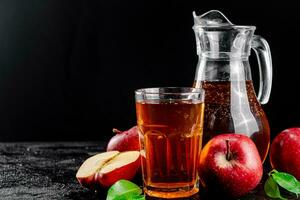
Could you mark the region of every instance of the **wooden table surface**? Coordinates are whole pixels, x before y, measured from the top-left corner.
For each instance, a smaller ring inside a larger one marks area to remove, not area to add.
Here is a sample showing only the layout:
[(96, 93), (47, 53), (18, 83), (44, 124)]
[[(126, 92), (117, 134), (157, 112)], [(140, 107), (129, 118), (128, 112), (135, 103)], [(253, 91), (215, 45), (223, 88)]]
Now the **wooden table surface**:
[[(90, 156), (105, 150), (106, 143), (102, 142), (59, 142), (45, 143), (34, 142), (30, 143), (0, 143), (0, 200), (13, 200), (17, 199), (24, 200), (43, 199), (48, 200), (57, 199), (62, 200), (66, 199), (81, 200), (106, 200), (106, 191), (104, 189), (96, 193), (80, 186), (75, 177), (76, 171), (84, 160)], [(257, 189), (241, 199), (246, 200), (266, 200), (263, 189), (263, 184), (260, 184)], [(204, 194), (198, 194), (193, 197), (187, 199), (212, 199)], [(223, 196), (217, 199), (224, 199)], [(141, 180), (136, 180), (136, 182), (141, 182)], [(155, 199), (148, 197), (146, 199)]]

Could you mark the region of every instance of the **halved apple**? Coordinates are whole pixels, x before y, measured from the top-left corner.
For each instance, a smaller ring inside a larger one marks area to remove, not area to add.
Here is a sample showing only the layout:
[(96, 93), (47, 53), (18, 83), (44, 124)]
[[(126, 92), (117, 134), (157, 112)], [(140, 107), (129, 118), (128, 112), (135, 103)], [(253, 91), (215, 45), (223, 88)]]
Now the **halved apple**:
[(111, 152), (106, 152), (95, 155), (87, 159), (80, 167), (77, 172), (76, 177), (80, 184), (88, 188), (95, 189), (96, 182), (95, 177), (95, 175), (104, 165), (106, 163), (114, 157), (118, 155), (119, 153), (119, 151), (109, 151)]
[(76, 177), (80, 184), (84, 186), (92, 189), (96, 189), (100, 186), (105, 187), (109, 187), (117, 181), (121, 179), (131, 180), (135, 175), (139, 169), (141, 164), (140, 157), (140, 151), (129, 151), (121, 153), (117, 151), (108, 151), (110, 152), (101, 153), (96, 155), (89, 158), (82, 164), (77, 173)]
[(101, 185), (105, 187), (108, 187), (112, 185), (117, 181), (121, 179), (131, 180), (135, 175), (140, 167), (141, 164), (140, 155), (139, 151), (129, 151), (125, 152), (122, 152), (105, 164), (97, 174), (96, 179), (100, 184)]

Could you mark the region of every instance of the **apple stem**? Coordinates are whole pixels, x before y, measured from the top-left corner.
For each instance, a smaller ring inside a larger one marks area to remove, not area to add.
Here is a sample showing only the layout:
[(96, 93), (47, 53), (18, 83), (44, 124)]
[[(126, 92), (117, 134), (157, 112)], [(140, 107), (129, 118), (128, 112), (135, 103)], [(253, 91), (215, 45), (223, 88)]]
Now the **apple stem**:
[(226, 143), (226, 149), (227, 149), (226, 154), (226, 158), (229, 162), (232, 158), (232, 154), (230, 150), (230, 142), (227, 138)]
[(118, 134), (119, 134), (123, 132), (115, 128), (113, 128), (112, 131), (113, 133)]

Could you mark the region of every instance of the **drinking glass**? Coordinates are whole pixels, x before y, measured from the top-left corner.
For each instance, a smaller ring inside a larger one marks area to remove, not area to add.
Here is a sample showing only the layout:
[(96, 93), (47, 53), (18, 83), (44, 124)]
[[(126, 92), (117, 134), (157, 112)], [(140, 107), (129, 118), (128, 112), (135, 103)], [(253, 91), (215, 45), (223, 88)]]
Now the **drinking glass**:
[(203, 120), (204, 110), (204, 91), (198, 88), (168, 87), (163, 88), (151, 88), (139, 89), (135, 91), (137, 120), (141, 148), (143, 181), (144, 185), (144, 191), (147, 195), (160, 198), (173, 198), (188, 197), (198, 192), (199, 188), (197, 183), (198, 179), (197, 164), (199, 159), (202, 141)]

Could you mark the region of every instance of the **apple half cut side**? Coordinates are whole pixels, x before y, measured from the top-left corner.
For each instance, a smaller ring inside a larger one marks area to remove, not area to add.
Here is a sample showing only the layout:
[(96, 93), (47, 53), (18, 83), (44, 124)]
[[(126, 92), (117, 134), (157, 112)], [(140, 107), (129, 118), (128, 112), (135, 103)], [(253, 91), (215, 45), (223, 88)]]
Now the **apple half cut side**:
[(112, 185), (117, 181), (121, 179), (131, 180), (137, 173), (140, 168), (141, 162), (141, 156), (139, 151), (125, 151), (127, 152), (122, 152), (120, 153), (104, 165), (96, 175), (95, 179), (104, 187), (108, 187)]
[(95, 175), (97, 174), (97, 173), (104, 165), (106, 163), (113, 158), (119, 154), (119, 151), (109, 151), (111, 152), (106, 152), (95, 155), (87, 159), (80, 167), (77, 172), (76, 177), (80, 184), (88, 188), (95, 189), (96, 183)]

